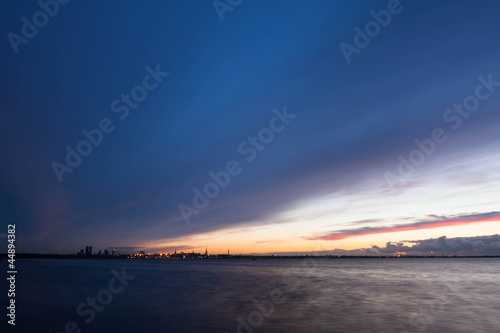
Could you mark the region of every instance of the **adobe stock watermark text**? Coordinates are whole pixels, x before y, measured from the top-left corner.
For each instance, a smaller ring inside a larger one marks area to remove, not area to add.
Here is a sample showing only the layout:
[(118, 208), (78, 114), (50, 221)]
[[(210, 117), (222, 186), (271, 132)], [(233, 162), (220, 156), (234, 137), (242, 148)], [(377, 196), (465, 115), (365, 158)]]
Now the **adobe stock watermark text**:
[[(236, 176), (242, 172), (242, 168), (241, 163), (236, 160), (231, 160), (226, 163), (226, 168), (217, 172), (211, 171), (207, 174), (211, 180), (201, 187), (201, 190), (196, 187), (192, 189), (193, 193), (192, 206), (184, 203), (179, 203), (178, 208), (186, 224), (190, 224), (190, 219), (193, 214), (197, 215), (209, 205), (211, 199), (215, 198), (220, 194), (220, 190), (226, 188), (229, 184), (232, 177)], [(275, 139), (275, 135), (283, 131), (297, 115), (286, 112), (288, 107), (284, 106), (282, 112), (277, 109), (273, 109), (274, 116), (269, 120), (269, 127), (262, 128), (255, 136), (249, 135), (245, 141), (243, 141), (238, 145), (237, 150), (240, 155), (245, 157), (245, 161), (250, 163), (257, 157), (258, 152), (262, 151)]]
[[(385, 172), (384, 176), (390, 188), (393, 190), (395, 185), (399, 183), (404, 184), (408, 179), (414, 175), (416, 168), (422, 166), (430, 156), (434, 154), (437, 148), (438, 144), (442, 144), (447, 141), (448, 137), (447, 132), (444, 128), (439, 127), (432, 130), (427, 138), (419, 139), (414, 140), (416, 148), (409, 153), (407, 157), (399, 155), (398, 159), (400, 163), (395, 172)], [(453, 131), (460, 129), (464, 121), (470, 117), (473, 113), (479, 109), (480, 102), (488, 99), (496, 90), (500, 86), (500, 82), (493, 81), (492, 74), (489, 74), (486, 78), (481, 75), (476, 78), (480, 82), (476, 87), (473, 94), (466, 96), (461, 104), (455, 102), (452, 108), (447, 109), (443, 114), (443, 121), (450, 126)]]
[[(58, 161), (52, 161), (51, 166), (59, 182), (63, 182), (63, 175), (71, 172), (82, 163), (84, 157), (89, 156), (93, 151), (97, 147), (104, 141), (104, 134), (110, 134), (117, 128), (111, 119), (106, 117), (101, 119), (96, 127), (90, 130), (84, 129), (81, 132), (85, 138), (78, 142), (75, 148), (69, 145), (65, 146), (66, 151), (65, 164)], [(117, 113), (120, 120), (124, 120), (129, 116), (131, 109), (136, 109), (141, 101), (142, 102), (147, 98), (148, 93), (156, 89), (170, 73), (160, 71), (159, 63), (154, 70), (150, 65), (145, 68), (147, 73), (142, 80), (142, 84), (137, 85), (131, 89), (130, 94), (121, 93), (120, 98), (113, 100), (110, 106), (112, 112)]]

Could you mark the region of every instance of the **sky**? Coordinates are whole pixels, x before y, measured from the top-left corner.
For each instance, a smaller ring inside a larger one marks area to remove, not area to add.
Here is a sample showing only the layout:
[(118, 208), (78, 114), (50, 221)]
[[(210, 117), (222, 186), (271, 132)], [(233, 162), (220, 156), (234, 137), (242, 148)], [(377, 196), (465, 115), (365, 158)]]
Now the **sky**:
[(90, 244), (94, 249), (115, 248), (124, 253), (140, 251), (168, 253), (175, 250), (217, 253), (300, 253), (335, 250), (339, 253), (435, 253), (446, 249), (459, 254), (500, 254), (500, 195), (500, 148), (499, 125), (500, 89), (500, 3), (496, 1), (375, 1), (172, 1), (30, 1), (8, 1), (0, 3), (1, 104), (0, 113), (0, 215), (4, 237), (9, 224), (15, 224), (18, 252), (74, 253)]

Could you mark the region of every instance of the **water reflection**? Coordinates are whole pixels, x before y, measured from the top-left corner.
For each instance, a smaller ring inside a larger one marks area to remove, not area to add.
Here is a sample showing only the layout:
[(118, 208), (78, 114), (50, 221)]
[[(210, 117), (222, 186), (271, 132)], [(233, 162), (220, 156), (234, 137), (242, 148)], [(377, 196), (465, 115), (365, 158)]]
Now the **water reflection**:
[[(301, 260), (270, 260), (144, 261), (120, 260), (20, 260), (23, 274), (18, 276), (19, 291), (19, 313), (16, 323), (20, 331), (36, 330), (50, 332), (64, 332), (65, 323), (72, 320), (78, 323), (83, 332), (136, 332), (143, 331), (188, 332), (417, 332), (497, 332), (500, 325), (500, 292), (498, 259), (370, 259), (343, 260), (328, 259), (305, 263)], [(113, 301), (89, 325), (74, 311), (77, 305), (106, 286), (110, 278), (110, 270), (127, 266), (127, 272), (136, 276), (122, 293), (114, 296)]]

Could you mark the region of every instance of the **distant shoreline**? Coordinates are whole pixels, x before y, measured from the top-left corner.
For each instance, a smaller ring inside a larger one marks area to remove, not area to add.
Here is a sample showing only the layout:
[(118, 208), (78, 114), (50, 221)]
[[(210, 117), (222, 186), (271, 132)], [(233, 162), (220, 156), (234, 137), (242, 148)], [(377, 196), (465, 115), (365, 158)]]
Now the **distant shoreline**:
[[(101, 259), (110, 260), (115, 259), (138, 260), (226, 260), (230, 259), (251, 260), (287, 259), (302, 259), (307, 258), (330, 259), (334, 260), (343, 259), (410, 259), (415, 258), (420, 259), (425, 258), (429, 259), (442, 258), (456, 259), (457, 258), (500, 258), (500, 255), (468, 256), (452, 255), (454, 256), (442, 255), (422, 256), (416, 255), (382, 256), (349, 256), (343, 255), (339, 256), (333, 255), (316, 256), (312, 255), (291, 255), (287, 256), (269, 255), (210, 255), (205, 257), (195, 258), (166, 258), (149, 256), (141, 257), (134, 257), (130, 254), (127, 255), (123, 254), (116, 256), (80, 256), (72, 254), (44, 254), (22, 253), (16, 254), (16, 259), (84, 259)], [(0, 253), (0, 260), (7, 259), (8, 255), (4, 253)]]

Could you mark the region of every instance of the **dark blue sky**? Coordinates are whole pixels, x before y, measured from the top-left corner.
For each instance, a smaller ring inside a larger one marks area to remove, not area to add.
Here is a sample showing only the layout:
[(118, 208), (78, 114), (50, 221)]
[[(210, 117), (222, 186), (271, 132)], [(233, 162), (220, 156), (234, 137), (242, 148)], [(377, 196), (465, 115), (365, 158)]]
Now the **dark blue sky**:
[[(70, 1), (15, 53), (7, 34), (11, 32), (20, 35), (24, 16), (30, 20), (40, 8), (35, 1), (6, 1), (0, 4), (1, 55), (0, 166), (0, 216), (4, 224), (17, 223), (18, 243), (23, 252), (73, 252), (88, 244), (98, 248), (113, 246), (144, 246), (176, 239), (176, 244), (196, 246), (189, 237), (235, 227), (274, 226), (287, 222), (275, 216), (299, 207), (299, 203), (330, 193), (353, 192), (355, 185), (376, 178), (385, 183), (384, 172), (397, 170), (398, 156), (414, 149), (414, 139), (428, 137), (434, 128), (448, 126), (443, 120), (444, 111), (474, 92), (480, 75), (500, 81), (500, 3), (496, 1), (401, 1), (402, 10), (348, 65), (338, 45), (342, 42), (353, 44), (354, 28), (371, 21), (370, 11), (387, 9), (387, 1), (244, 1), (220, 20), (210, 1)], [(431, 159), (453, 156), (491, 155), (485, 147), (498, 143), (498, 110), (500, 94), (492, 94), (462, 126)], [(192, 205), (193, 187), (202, 188), (209, 180), (208, 172), (221, 170), (233, 159), (241, 163), (242, 172), (187, 225), (178, 209), (180, 202)], [(81, 131), (95, 129), (103, 118), (109, 118), (115, 127), (81, 164), (59, 182), (50, 163), (64, 162), (67, 144), (75, 150), (79, 141), (85, 139)], [(298, 116), (249, 164), (237, 150), (239, 144), (269, 125), (274, 109), (284, 109)], [(111, 103), (142, 83), (148, 67), (157, 67), (170, 74), (123, 120), (111, 108)], [(488, 213), (493, 210), (477, 204), (477, 209), (455, 210), (454, 214)]]

